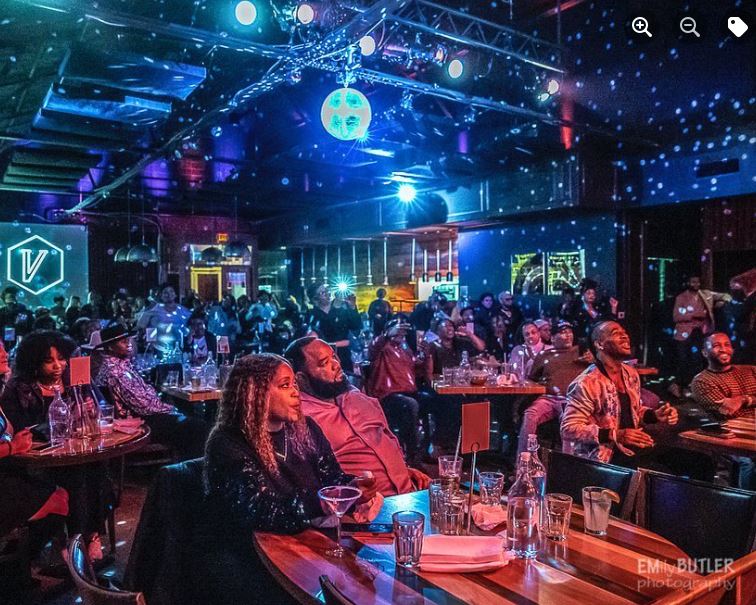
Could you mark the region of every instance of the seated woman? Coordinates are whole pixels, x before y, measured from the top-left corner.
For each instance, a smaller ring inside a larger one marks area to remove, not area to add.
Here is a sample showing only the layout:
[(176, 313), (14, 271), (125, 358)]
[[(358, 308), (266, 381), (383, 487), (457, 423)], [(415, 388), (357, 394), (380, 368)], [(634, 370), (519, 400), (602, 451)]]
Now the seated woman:
[(236, 363), (227, 381), (219, 408), (217, 422), (207, 441), (205, 461), (205, 488), (209, 506), (216, 524), (213, 540), (217, 545), (208, 559), (212, 568), (207, 570), (202, 579), (203, 602), (244, 603), (289, 602), (284, 594), (271, 595), (271, 588), (277, 584), (267, 574), (254, 552), (252, 533), (258, 530), (292, 534), (310, 527), (315, 519), (325, 516), (318, 497), (318, 489), (331, 485), (358, 485), (363, 491), (361, 502), (368, 502), (375, 494), (374, 479), (356, 479), (342, 471), (327, 440), (315, 422), (303, 416), (298, 388), (293, 370), (284, 358), (271, 354), (245, 356)]
[[(33, 555), (39, 549), (55, 530), (62, 526), (63, 519), (68, 513), (68, 495), (66, 491), (42, 480), (31, 477), (22, 466), (15, 464), (11, 457), (28, 452), (32, 445), (32, 435), (27, 429), (15, 432), (0, 408), (0, 537), (23, 525), (28, 525), (30, 529)], [(0, 392), (4, 388), (6, 380), (10, 375), (7, 352), (0, 341)]]
[[(65, 391), (63, 376), (76, 345), (70, 338), (57, 331), (37, 331), (25, 336), (18, 348), (15, 363), (14, 374), (0, 397), (0, 404), (10, 425), (19, 429), (47, 423), (47, 410), (57, 390)], [(70, 533), (82, 533), (89, 544), (89, 556), (94, 559), (103, 559), (99, 534), (104, 528), (105, 504), (104, 498), (107, 492), (107, 478), (104, 471), (99, 465), (91, 464), (48, 469), (45, 473), (47, 479), (65, 488), (72, 502), (68, 524)]]

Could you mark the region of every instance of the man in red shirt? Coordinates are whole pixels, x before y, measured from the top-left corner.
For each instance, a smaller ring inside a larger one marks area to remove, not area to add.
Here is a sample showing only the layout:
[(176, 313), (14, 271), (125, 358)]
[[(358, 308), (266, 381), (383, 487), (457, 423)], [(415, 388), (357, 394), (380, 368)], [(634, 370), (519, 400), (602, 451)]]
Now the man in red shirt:
[(304, 414), (315, 420), (329, 441), (339, 463), (346, 473), (357, 475), (370, 471), (375, 479), (378, 490), (384, 497), (427, 488), (430, 478), (418, 470), (408, 467), (404, 460), (401, 447), (398, 440), (389, 427), (378, 400), (365, 394), (351, 386), (344, 375), (339, 360), (331, 346), (316, 337), (303, 337), (290, 344), (285, 353), (295, 372), (301, 392), (301, 401)]
[(421, 371), (425, 376), (429, 371), (430, 358), (427, 354), (425, 341), (418, 343), (419, 350), (416, 356), (406, 342), (407, 330), (412, 326), (395, 319), (387, 323), (384, 333), (371, 343), (369, 354), (371, 365), (370, 377), (366, 386), (369, 394), (378, 399), (391, 424), (399, 427), (399, 437), (409, 460), (414, 460), (418, 453), (418, 438), (417, 425), (420, 406), (416, 381), (416, 371)]

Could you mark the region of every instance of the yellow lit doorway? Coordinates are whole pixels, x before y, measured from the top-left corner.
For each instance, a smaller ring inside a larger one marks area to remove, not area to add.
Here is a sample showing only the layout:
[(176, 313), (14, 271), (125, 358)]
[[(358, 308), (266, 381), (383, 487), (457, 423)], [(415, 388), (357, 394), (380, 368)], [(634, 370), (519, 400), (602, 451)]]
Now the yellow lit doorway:
[(191, 287), (198, 295), (203, 302), (215, 302), (220, 300), (222, 277), (222, 267), (191, 267), (190, 272), (190, 281)]

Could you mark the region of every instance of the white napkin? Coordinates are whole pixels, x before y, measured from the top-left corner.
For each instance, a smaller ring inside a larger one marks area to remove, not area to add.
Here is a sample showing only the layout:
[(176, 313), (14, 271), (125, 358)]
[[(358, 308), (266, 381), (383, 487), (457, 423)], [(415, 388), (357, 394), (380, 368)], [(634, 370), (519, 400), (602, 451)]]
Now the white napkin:
[(422, 571), (430, 572), (463, 573), (482, 571), (498, 568), (507, 564), (512, 557), (511, 553), (504, 551), (504, 542), (499, 536), (457, 536), (431, 535), (424, 538), (421, 557), (419, 564)]
[(501, 506), (491, 506), (478, 503), (473, 505), (472, 512), (472, 519), (476, 526), (486, 531), (491, 530), (507, 520), (507, 514), (505, 509)]

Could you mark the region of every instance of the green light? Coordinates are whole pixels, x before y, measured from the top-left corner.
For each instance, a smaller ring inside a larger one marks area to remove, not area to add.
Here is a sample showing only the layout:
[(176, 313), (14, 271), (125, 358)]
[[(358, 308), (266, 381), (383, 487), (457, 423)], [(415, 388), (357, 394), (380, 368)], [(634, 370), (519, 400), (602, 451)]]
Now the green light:
[(372, 118), (372, 111), (369, 101), (360, 91), (349, 88), (342, 88), (334, 91), (325, 99), (321, 111), (321, 121), (327, 132), (337, 139), (347, 141), (365, 138)]

